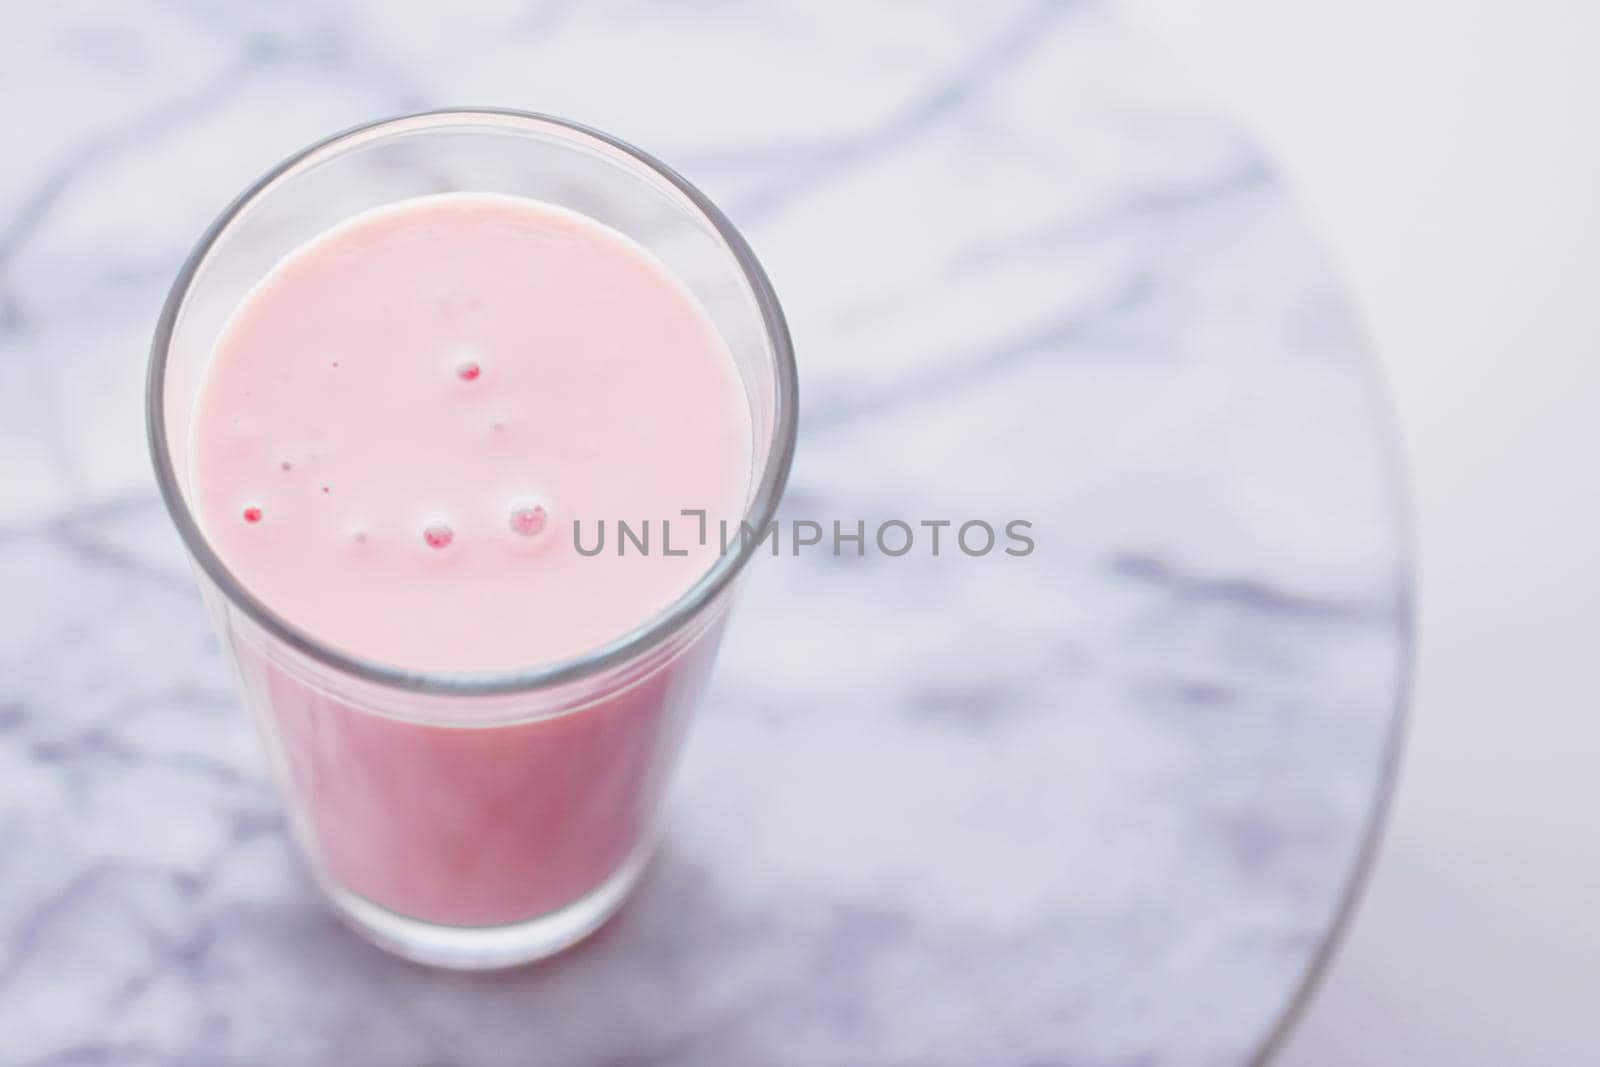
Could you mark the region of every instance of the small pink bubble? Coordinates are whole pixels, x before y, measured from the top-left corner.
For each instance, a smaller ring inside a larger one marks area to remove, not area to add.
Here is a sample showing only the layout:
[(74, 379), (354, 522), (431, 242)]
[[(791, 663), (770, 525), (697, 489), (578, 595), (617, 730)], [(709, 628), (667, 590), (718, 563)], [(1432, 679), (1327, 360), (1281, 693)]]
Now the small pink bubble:
[(481, 371), (479, 364), (473, 361), (468, 361), (459, 365), (457, 369), (457, 375), (461, 380), (470, 382), (479, 378)]
[(242, 515), (245, 522), (254, 524), (260, 522), (263, 516), (262, 508), (254, 506), (244, 508)]
[(443, 549), (449, 546), (453, 540), (453, 530), (444, 522), (437, 521), (427, 525), (423, 532), (424, 541), (430, 547), (436, 549)]
[(525, 537), (534, 537), (544, 531), (548, 524), (548, 511), (543, 505), (535, 504), (516, 507), (511, 511), (510, 526), (514, 532)]
[(292, 468), (292, 463), (288, 460), (281, 461), (280, 468), (284, 471), (290, 471)]

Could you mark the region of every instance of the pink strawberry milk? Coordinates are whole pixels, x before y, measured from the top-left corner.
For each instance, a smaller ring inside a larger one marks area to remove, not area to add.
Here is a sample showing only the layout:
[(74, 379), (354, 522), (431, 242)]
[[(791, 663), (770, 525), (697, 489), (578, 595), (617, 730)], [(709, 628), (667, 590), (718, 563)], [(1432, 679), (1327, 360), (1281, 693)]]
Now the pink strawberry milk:
[[(189, 435), (190, 492), (198, 526), (219, 560), (251, 596), (314, 640), (345, 655), (417, 675), (488, 676), (572, 661), (643, 625), (683, 596), (717, 561), (717, 538), (699, 544), (693, 521), (674, 524), (672, 551), (618, 551), (614, 526), (703, 511), (709, 524), (742, 518), (752, 487), (752, 417), (738, 367), (704, 307), (660, 261), (626, 235), (567, 209), (511, 195), (452, 193), (407, 199), (360, 213), (288, 253), (251, 288), (222, 327), (198, 386)], [(712, 638), (663, 646), (628, 676), (554, 715), (492, 721), (373, 713), (233, 634), (233, 653), (291, 793), (298, 834), (323, 879), (361, 907), (425, 924), (490, 928), (548, 916), (609, 884), (643, 856), (657, 794), (682, 728), (682, 695), (699, 688), (717, 642)], [(603, 520), (612, 538), (593, 556), (577, 551), (574, 522), (592, 543)]]

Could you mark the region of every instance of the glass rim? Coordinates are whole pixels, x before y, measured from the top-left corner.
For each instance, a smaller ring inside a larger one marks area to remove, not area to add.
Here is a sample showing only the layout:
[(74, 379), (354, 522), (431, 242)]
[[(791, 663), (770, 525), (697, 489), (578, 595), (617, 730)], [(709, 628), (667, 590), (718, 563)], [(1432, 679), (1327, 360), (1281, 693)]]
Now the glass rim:
[(773, 429), (765, 464), (743, 520), (761, 530), (772, 520), (788, 478), (797, 437), (798, 380), (791, 339), (779, 301), (766, 274), (745, 239), (715, 204), (678, 172), (634, 145), (587, 125), (541, 113), (505, 108), (472, 107), (424, 110), (371, 121), (339, 131), (290, 155), (241, 192), (208, 227), (183, 263), (163, 305), (152, 342), (146, 387), (146, 431), (157, 481), (164, 504), (189, 553), (227, 599), (277, 640), (326, 666), (368, 682), (420, 694), (494, 696), (550, 688), (622, 666), (665, 641), (695, 619), (726, 589), (756, 551), (759, 539), (740, 536), (737, 551), (724, 553), (693, 585), (669, 605), (629, 631), (578, 656), (527, 669), (493, 672), (411, 671), (340, 651), (283, 617), (247, 589), (210, 547), (178, 483), (167, 438), (165, 391), (169, 350), (176, 325), (194, 280), (218, 241), (245, 209), (295, 171), (348, 141), (429, 121), (436, 125), (521, 124), (529, 128), (544, 127), (615, 150), (667, 182), (708, 223), (734, 260), (757, 305), (775, 363)]

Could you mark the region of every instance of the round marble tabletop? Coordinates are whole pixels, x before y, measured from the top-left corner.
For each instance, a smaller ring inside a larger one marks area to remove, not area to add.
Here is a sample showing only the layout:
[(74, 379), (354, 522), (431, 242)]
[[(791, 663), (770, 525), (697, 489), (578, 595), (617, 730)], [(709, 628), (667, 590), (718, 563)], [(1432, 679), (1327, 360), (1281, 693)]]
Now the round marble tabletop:
[[(1103, 3), (533, 3), (470, 16), (445, 4), (292, 2), (267, 6), (131, 3), (89, 15), (56, 3), (16, 7), (0, 40), (0, 107), (11, 147), (0, 175), (0, 900), (0, 1062), (61, 1065), (990, 1064), (1242, 1064), (1260, 1057), (1321, 958), (1357, 882), (1386, 790), (1407, 660), (1406, 558), (1384, 407), (1356, 324), (1281, 182), (1257, 152)], [(296, 868), (256, 745), (147, 472), (140, 407), (145, 347), (168, 282), (203, 225), (256, 174), (301, 144), (378, 114), (474, 102), (571, 115), (640, 143), (685, 171), (743, 227), (786, 301), (801, 365), (803, 423), (784, 519), (1031, 521), (1033, 554), (787, 555), (757, 560), (673, 790), (664, 846), (630, 905), (590, 943), (544, 966), (488, 977), (429, 972), (386, 956), (340, 929)]]

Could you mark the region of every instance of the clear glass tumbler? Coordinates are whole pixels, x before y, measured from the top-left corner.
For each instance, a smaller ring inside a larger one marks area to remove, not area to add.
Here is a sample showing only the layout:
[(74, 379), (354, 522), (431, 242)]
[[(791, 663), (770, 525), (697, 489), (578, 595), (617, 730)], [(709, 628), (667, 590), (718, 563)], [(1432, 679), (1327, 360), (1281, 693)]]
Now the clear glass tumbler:
[(376, 943), (419, 962), (458, 968), (504, 967), (548, 956), (596, 929), (625, 899), (651, 850), (662, 789), (716, 651), (736, 577), (757, 547), (740, 537), (678, 601), (646, 623), (577, 659), (504, 675), (424, 674), (357, 658), (330, 647), (251, 595), (217, 557), (196, 520), (190, 485), (190, 424), (201, 378), (219, 333), (243, 295), (286, 253), (354, 213), (420, 195), (452, 191), (518, 194), (577, 210), (632, 237), (660, 258), (701, 300), (737, 360), (754, 425), (753, 480), (744, 518), (759, 530), (772, 518), (787, 477), (796, 434), (796, 377), (790, 342), (778, 302), (748, 246), (718, 209), (681, 177), (648, 155), (606, 134), (550, 117), (498, 110), (457, 110), (406, 116), (353, 129), (309, 148), (278, 166), (237, 199), (204, 235), (175, 281), (154, 337), (147, 398), (148, 431), (159, 485), (264, 740), (306, 864), (341, 916)]

